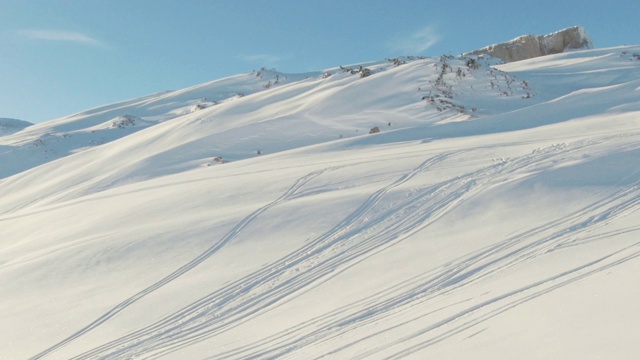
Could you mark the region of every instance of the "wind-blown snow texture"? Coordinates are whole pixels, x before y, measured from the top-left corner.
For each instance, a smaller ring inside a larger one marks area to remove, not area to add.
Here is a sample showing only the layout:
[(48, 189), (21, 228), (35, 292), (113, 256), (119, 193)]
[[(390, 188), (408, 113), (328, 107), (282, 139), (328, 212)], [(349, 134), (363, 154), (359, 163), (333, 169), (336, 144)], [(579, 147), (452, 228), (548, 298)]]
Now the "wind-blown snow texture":
[(309, 74), (293, 75), (264, 70), (103, 107), (37, 125), (2, 119), (0, 138), (0, 304), (2, 311), (0, 359), (262, 358), (316, 359), (476, 358), (511, 359), (570, 358), (634, 359), (640, 351), (640, 276), (640, 47), (620, 47), (565, 53), (502, 65), (485, 58), (402, 58)]

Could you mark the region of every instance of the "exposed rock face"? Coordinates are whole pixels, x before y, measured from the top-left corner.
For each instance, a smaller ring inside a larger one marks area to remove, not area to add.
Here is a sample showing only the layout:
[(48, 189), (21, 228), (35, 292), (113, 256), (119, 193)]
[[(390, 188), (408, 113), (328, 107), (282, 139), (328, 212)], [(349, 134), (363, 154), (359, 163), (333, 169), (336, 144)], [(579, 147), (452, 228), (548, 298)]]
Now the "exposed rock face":
[(512, 62), (542, 56), (552, 54), (561, 53), (568, 49), (590, 49), (594, 47), (591, 39), (587, 34), (584, 28), (580, 26), (576, 26), (546, 35), (529, 35), (521, 36), (508, 42), (492, 45), (464, 55), (475, 55), (488, 54), (501, 59), (507, 62)]

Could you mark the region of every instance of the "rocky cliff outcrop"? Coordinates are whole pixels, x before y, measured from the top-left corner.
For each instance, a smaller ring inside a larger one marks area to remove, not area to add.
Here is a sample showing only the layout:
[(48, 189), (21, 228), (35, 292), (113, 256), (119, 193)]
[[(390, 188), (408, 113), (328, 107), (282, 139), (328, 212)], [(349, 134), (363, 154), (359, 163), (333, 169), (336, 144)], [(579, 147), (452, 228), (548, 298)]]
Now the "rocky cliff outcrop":
[(521, 36), (508, 42), (492, 45), (463, 55), (475, 55), (488, 54), (501, 59), (507, 62), (512, 62), (552, 54), (561, 53), (568, 49), (590, 49), (594, 47), (591, 39), (587, 34), (584, 28), (580, 26), (576, 26), (546, 35), (529, 35)]

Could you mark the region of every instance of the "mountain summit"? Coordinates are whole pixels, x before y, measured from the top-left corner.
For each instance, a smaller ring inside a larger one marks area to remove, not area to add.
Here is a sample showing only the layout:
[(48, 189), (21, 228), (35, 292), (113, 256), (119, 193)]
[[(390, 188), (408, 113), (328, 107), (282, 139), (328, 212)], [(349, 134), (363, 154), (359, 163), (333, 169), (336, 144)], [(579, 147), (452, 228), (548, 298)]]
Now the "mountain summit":
[(575, 26), (545, 35), (524, 35), (510, 41), (493, 45), (467, 53), (475, 55), (488, 54), (492, 56), (497, 57), (507, 62), (513, 62), (551, 54), (561, 53), (567, 50), (574, 49), (593, 49), (593, 42), (582, 26)]

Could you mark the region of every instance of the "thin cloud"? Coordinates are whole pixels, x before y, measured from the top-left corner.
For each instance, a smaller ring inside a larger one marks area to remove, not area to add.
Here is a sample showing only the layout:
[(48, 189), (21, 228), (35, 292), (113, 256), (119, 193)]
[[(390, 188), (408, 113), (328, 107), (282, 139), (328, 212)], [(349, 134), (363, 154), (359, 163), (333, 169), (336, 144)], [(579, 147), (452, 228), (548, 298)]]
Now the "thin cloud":
[(24, 37), (35, 40), (53, 41), (68, 42), (91, 46), (102, 47), (106, 47), (103, 43), (96, 39), (84, 34), (77, 32), (61, 30), (49, 30), (29, 29), (24, 30), (20, 30), (19, 34)]
[(395, 51), (400, 52), (404, 55), (417, 55), (423, 53), (440, 41), (441, 37), (437, 30), (434, 26), (428, 26), (409, 35), (394, 39), (393, 41), (389, 43), (390, 48)]
[(253, 64), (270, 65), (275, 65), (284, 58), (276, 55), (268, 54), (256, 54), (254, 55), (246, 55), (238, 56), (239, 59), (245, 62)]

